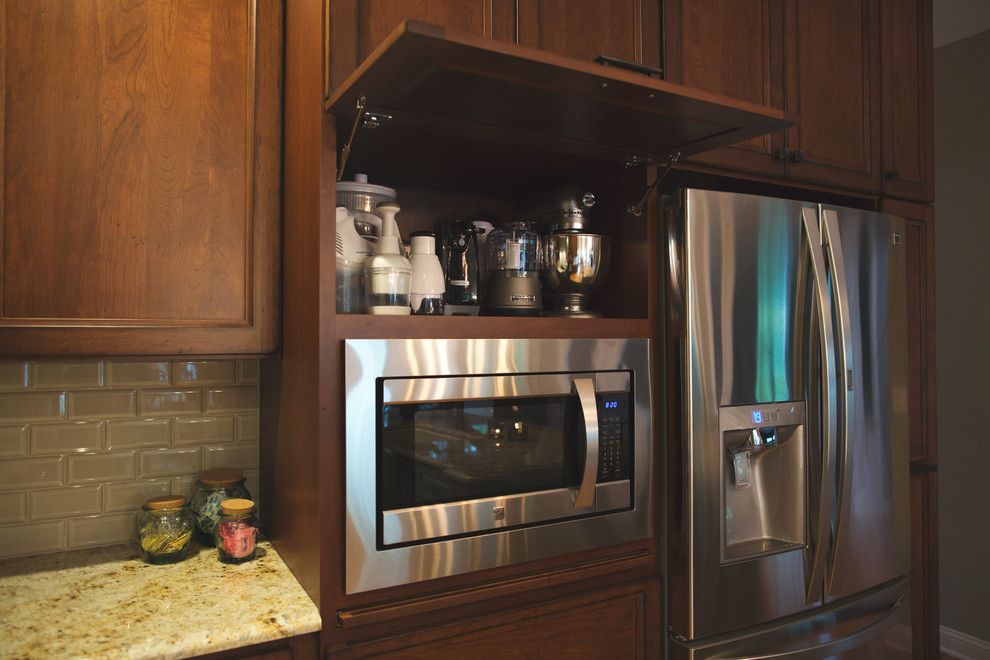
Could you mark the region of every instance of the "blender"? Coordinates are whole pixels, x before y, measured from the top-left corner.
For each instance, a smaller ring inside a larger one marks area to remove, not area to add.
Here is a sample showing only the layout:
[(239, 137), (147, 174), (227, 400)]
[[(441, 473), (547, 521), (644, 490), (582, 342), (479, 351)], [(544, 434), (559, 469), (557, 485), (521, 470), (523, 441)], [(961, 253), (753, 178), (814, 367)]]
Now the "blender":
[(494, 230), (487, 239), (488, 261), (487, 295), (485, 302), (486, 313), (492, 315), (521, 316), (538, 316), (543, 311), (539, 277), (539, 266), (540, 238), (527, 222), (511, 222)]

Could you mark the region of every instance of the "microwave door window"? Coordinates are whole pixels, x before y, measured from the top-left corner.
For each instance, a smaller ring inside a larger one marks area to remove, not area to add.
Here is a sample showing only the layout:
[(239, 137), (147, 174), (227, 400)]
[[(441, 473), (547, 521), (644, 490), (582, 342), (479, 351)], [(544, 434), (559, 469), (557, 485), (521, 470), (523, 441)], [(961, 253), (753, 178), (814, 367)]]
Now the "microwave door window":
[(583, 457), (584, 425), (577, 396), (568, 395), (504, 399), (485, 399), (432, 403), (387, 404), (382, 406), (378, 453), (380, 507), (382, 511), (576, 486), (580, 483)]

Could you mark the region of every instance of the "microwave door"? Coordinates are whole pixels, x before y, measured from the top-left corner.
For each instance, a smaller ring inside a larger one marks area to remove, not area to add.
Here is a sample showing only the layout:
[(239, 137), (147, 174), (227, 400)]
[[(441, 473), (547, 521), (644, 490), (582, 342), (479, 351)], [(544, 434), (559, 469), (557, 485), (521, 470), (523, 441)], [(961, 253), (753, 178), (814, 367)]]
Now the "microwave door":
[(381, 543), (386, 547), (624, 509), (632, 505), (628, 465), (616, 467), (614, 463), (627, 462), (631, 455), (615, 459), (600, 446), (600, 439), (612, 444), (620, 414), (628, 409), (629, 373), (616, 373), (385, 379), (383, 383), (379, 447)]

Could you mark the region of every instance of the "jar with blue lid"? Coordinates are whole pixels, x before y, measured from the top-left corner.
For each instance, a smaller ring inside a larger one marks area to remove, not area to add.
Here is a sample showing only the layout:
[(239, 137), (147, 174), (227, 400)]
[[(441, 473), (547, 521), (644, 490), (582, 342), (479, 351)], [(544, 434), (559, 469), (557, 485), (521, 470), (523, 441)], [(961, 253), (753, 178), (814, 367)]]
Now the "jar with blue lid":
[(213, 545), (216, 531), (221, 517), (221, 503), (227, 499), (237, 498), (250, 500), (251, 496), (244, 485), (245, 479), (241, 470), (233, 468), (214, 468), (201, 472), (196, 484), (196, 489), (191, 498), (189, 506), (194, 516), (199, 537), (204, 544)]

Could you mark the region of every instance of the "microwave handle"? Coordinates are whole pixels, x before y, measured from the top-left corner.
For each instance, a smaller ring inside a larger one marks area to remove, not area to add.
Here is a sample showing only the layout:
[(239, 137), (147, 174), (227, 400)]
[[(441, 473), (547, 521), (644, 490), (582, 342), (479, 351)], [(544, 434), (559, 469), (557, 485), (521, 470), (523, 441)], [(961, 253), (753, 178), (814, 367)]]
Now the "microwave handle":
[(577, 392), (585, 424), (585, 445), (586, 455), (582, 480), (579, 488), (574, 496), (574, 509), (590, 508), (594, 507), (599, 457), (599, 431), (595, 385), (594, 381), (590, 378), (574, 378), (573, 383), (573, 390)]

